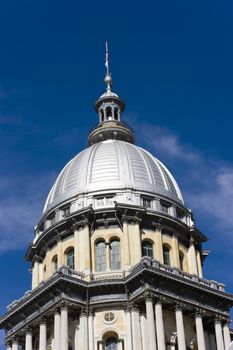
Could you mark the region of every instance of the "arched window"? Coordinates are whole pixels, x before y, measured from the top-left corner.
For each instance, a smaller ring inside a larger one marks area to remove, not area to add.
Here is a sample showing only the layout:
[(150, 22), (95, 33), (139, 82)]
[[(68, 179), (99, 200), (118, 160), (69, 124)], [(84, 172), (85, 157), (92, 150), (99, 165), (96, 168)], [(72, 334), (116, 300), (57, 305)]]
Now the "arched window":
[(96, 249), (96, 271), (98, 272), (105, 271), (106, 269), (106, 252), (105, 241), (101, 240), (103, 241), (98, 241), (96, 244), (95, 251)]
[(117, 339), (115, 337), (111, 337), (107, 339), (105, 343), (105, 350), (117, 350)]
[(153, 258), (153, 244), (150, 242), (146, 240), (145, 239), (142, 243), (142, 256), (144, 256), (148, 257)]
[(104, 113), (102, 108), (100, 111), (101, 118), (101, 122), (105, 121), (104, 120)]
[(68, 248), (68, 250), (66, 252), (66, 266), (67, 266), (72, 269), (74, 269), (74, 248)]
[(116, 106), (114, 109), (114, 119), (117, 120), (118, 120), (118, 110)]
[(166, 265), (170, 265), (168, 266), (172, 265), (170, 263), (170, 248), (168, 246), (164, 245), (163, 248), (163, 254), (164, 264)]
[(180, 268), (182, 270), (184, 270), (184, 255), (180, 250), (179, 254), (179, 258)]
[(120, 247), (120, 241), (115, 239), (110, 242), (110, 266), (111, 270), (119, 270), (121, 266)]
[(106, 110), (106, 114), (107, 120), (111, 120), (112, 118), (112, 111), (111, 107), (107, 107)]
[(58, 267), (58, 259), (56, 254), (54, 257), (53, 255), (52, 262), (52, 267), (54, 273), (57, 269)]

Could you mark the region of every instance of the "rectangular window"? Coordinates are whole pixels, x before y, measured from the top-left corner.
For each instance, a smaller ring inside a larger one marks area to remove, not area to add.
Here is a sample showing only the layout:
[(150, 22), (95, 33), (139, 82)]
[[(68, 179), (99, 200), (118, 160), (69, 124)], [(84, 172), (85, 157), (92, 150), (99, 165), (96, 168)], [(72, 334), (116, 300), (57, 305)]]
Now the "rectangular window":
[(48, 217), (49, 222), (49, 226), (51, 226), (55, 224), (55, 215), (52, 215)]
[(169, 204), (165, 202), (161, 202), (160, 204), (161, 208), (161, 211), (167, 214), (169, 214), (169, 210), (170, 206)]
[(149, 208), (153, 207), (152, 206), (152, 199), (146, 198), (142, 198), (142, 206)]
[(70, 213), (70, 206), (66, 206), (68, 207), (65, 207), (61, 209), (62, 211), (62, 217), (67, 217)]
[(176, 210), (177, 218), (177, 219), (182, 221), (183, 220), (185, 215), (183, 211), (182, 211), (177, 208)]
[(96, 207), (107, 207), (112, 206), (114, 205), (114, 201), (115, 197), (113, 196), (107, 196), (105, 197), (98, 197), (95, 199), (95, 203)]

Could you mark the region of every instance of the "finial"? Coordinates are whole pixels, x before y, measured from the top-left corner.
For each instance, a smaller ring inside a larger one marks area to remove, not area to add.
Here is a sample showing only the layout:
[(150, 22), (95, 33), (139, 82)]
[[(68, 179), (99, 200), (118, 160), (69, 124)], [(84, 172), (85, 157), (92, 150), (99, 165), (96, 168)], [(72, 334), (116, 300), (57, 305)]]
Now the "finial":
[(108, 48), (108, 44), (106, 41), (106, 48), (105, 63), (106, 71), (106, 75), (104, 80), (107, 86), (107, 92), (111, 92), (112, 79), (109, 69), (109, 59)]

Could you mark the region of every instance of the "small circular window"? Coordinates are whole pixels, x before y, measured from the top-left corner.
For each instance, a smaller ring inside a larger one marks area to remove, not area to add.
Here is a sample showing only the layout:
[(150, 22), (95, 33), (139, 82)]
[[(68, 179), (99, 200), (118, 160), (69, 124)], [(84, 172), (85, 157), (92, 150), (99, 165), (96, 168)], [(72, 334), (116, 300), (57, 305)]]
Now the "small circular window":
[(108, 312), (106, 313), (105, 313), (104, 317), (104, 321), (107, 323), (113, 323), (115, 320), (115, 316), (113, 312)]

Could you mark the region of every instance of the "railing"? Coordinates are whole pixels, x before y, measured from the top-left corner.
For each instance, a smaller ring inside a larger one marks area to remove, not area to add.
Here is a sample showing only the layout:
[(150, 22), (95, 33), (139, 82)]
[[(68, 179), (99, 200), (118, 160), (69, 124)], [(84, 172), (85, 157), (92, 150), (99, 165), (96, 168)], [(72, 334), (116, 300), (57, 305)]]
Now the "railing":
[(84, 273), (75, 271), (72, 269), (66, 266), (63, 266), (58, 269), (58, 270), (54, 272), (54, 274), (44, 281), (40, 282), (40, 283), (38, 286), (31, 290), (26, 291), (23, 297), (17, 300), (15, 300), (10, 304), (7, 307), (7, 311), (9, 311), (25, 299), (41, 289), (45, 284), (57, 276), (62, 275), (64, 275), (72, 277), (83, 280), (85, 275)]
[[(163, 264), (156, 260), (149, 257), (143, 257), (140, 262), (132, 267), (126, 275), (126, 271), (111, 271), (92, 274), (92, 280), (97, 282), (98, 281), (102, 281), (110, 279), (121, 279), (127, 276), (131, 273), (139, 271), (142, 267), (147, 266), (169, 273), (198, 284), (224, 292), (225, 290), (225, 285), (216, 281), (204, 279), (196, 275), (193, 275), (183, 271), (176, 267), (173, 267)], [(67, 266), (62, 266), (50, 277), (46, 281), (42, 281), (37, 287), (30, 291), (25, 292), (24, 296), (18, 300), (13, 301), (8, 307), (7, 305), (7, 310), (9, 311), (25, 299), (39, 290), (48, 282), (57, 276), (69, 276), (74, 278), (83, 280), (85, 276), (85, 273), (75, 271)]]
[(111, 122), (115, 124), (117, 127), (118, 125), (121, 126), (121, 125), (126, 127), (127, 128), (133, 133), (133, 128), (132, 130), (131, 126), (124, 122), (122, 122), (111, 120), (107, 120), (109, 121), (106, 121), (102, 123), (97, 124), (89, 130), (89, 135), (98, 127), (102, 126), (105, 123), (109, 123), (107, 122), (111, 123)]
[(176, 267), (173, 267), (163, 264), (156, 260), (149, 257), (143, 257), (139, 263), (133, 266), (130, 270), (130, 272), (135, 272), (141, 268), (143, 266), (150, 266), (155, 268), (180, 277), (200, 284), (221, 291), (225, 292), (225, 285), (212, 280), (208, 280), (200, 277), (196, 275), (193, 275), (183, 271)]

